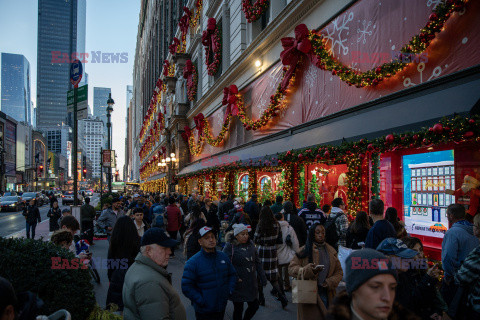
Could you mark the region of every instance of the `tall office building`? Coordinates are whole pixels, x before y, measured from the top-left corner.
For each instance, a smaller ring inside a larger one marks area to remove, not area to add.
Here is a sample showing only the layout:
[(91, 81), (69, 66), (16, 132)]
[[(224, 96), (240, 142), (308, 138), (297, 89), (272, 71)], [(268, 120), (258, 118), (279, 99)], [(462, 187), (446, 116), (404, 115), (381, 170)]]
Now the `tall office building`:
[(42, 126), (41, 130), (46, 138), (47, 142), (47, 146), (48, 150), (55, 153), (59, 153), (67, 157), (68, 155), (68, 144), (72, 139), (72, 130), (70, 126), (63, 124), (59, 125), (53, 126)]
[(130, 102), (131, 98), (132, 100), (133, 94), (133, 86), (131, 85), (127, 85), (126, 90), (126, 105), (127, 109), (128, 109)]
[(55, 126), (67, 121), (67, 112), (66, 103), (68, 90), (72, 89), (69, 79), (70, 62), (65, 57), (72, 57), (72, 53), (78, 53), (85, 52), (86, 14), (86, 0), (69, 0), (65, 1), (51, 0), (38, 0), (38, 36), (37, 59), (37, 127), (48, 126)]
[(32, 124), (31, 111), (30, 80), (30, 65), (25, 56), (19, 54), (1, 53), (1, 75), (0, 82), (1, 86), (0, 97), (0, 110), (17, 121)]
[(90, 116), (88, 118), (83, 120), (79, 121), (79, 140), (83, 140), (85, 143), (85, 151), (87, 159), (91, 161), (91, 176), (94, 178), (100, 178), (100, 161), (101, 163), (100, 151), (102, 147), (105, 140), (104, 131), (104, 124), (99, 118)]
[[(111, 92), (111, 88), (94, 87), (94, 91), (93, 95), (94, 97), (94, 101), (93, 116), (98, 118), (103, 121), (104, 127), (104, 132), (106, 138), (107, 136), (107, 130), (106, 126), (107, 120), (106, 111), (107, 105), (107, 101)], [(106, 148), (106, 141), (105, 139), (103, 147)]]

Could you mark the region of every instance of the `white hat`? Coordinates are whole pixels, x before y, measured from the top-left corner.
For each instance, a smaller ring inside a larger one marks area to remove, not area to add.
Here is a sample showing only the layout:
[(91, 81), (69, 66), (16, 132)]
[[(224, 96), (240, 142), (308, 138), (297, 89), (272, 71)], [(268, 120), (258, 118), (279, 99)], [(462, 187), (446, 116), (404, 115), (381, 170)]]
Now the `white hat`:
[(199, 232), (200, 236), (202, 237), (209, 232), (213, 231), (211, 230), (213, 229), (208, 227), (204, 227), (200, 229)]
[(234, 232), (234, 236), (238, 236), (237, 235), (245, 230), (247, 230), (247, 226), (243, 224), (234, 224), (233, 227)]
[(136, 195), (135, 193), (133, 197), (136, 198), (140, 197), (141, 196), (137, 193)]

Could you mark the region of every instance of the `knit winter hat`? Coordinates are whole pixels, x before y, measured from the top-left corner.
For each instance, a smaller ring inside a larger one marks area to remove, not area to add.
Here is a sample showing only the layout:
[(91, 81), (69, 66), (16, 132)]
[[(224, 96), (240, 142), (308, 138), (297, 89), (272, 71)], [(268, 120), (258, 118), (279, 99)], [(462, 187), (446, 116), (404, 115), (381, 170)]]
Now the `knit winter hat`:
[(382, 274), (392, 274), (397, 280), (397, 274), (394, 268), (392, 270), (392, 265), (388, 258), (382, 253), (372, 249), (366, 249), (356, 250), (347, 257), (345, 266), (346, 280), (346, 286), (347, 292), (350, 296), (353, 291), (357, 290), (360, 286), (375, 276)]
[(234, 236), (236, 236), (240, 233), (243, 232), (243, 231), (248, 229), (246, 225), (242, 224), (234, 224), (233, 227), (234, 232)]

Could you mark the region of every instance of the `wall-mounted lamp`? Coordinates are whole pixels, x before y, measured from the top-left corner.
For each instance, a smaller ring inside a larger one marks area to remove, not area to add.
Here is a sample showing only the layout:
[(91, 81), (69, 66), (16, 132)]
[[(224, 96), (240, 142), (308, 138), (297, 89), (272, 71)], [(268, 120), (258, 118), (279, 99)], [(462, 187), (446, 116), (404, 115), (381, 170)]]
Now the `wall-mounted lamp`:
[(262, 61), (259, 59), (258, 58), (255, 62), (255, 67), (260, 68), (262, 65)]

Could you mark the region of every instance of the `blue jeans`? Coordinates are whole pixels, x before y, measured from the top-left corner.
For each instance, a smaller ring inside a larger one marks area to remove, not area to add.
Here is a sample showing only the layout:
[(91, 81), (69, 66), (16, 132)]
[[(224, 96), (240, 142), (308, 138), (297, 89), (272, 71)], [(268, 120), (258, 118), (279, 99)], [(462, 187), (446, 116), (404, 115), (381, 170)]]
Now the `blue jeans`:
[(36, 225), (37, 225), (36, 223), (32, 224), (29, 224), (27, 221), (26, 224), (26, 232), (27, 238), (30, 238), (30, 228), (32, 232), (32, 239), (36, 238), (35, 237), (35, 233)]

